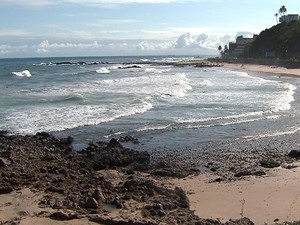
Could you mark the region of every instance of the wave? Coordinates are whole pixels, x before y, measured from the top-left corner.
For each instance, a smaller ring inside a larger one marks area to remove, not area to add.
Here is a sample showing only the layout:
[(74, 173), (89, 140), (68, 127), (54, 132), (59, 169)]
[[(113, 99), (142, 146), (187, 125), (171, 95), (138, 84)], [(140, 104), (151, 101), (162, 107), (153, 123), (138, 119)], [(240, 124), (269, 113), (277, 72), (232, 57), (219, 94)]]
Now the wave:
[(108, 68), (103, 67), (98, 69), (97, 68), (96, 72), (102, 74), (107, 74), (111, 72), (107, 69)]
[(8, 115), (7, 115), (5, 124), (1, 124), (0, 128), (4, 129), (8, 127), (13, 132), (21, 134), (32, 134), (43, 131), (49, 132), (66, 130), (84, 126), (95, 125), (112, 121), (122, 117), (131, 116), (137, 114), (142, 114), (153, 108), (152, 103), (142, 100), (139, 101), (123, 103), (115, 103), (107, 106), (95, 105), (71, 105), (59, 107), (49, 105), (42, 107), (32, 107), (29, 109), (24, 108), (22, 111), (12, 112)]
[(29, 70), (22, 70), (24, 71), (16, 72), (11, 72), (11, 74), (19, 77), (31, 77), (32, 76)]

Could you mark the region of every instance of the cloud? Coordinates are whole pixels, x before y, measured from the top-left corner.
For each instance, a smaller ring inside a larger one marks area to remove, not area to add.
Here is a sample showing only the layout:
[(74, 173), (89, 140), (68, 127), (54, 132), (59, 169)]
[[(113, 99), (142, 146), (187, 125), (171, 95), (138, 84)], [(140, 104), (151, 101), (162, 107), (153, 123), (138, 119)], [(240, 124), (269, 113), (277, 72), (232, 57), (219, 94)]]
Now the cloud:
[(97, 41), (95, 41), (92, 43), (54, 43), (50, 44), (48, 40), (43, 40), (37, 47), (36, 53), (46, 53), (51, 51), (52, 50), (56, 50), (54, 51), (65, 49), (81, 49), (98, 48), (102, 46), (100, 45), (99, 45)]
[(190, 33), (187, 33), (180, 35), (177, 39), (169, 41), (160, 42), (160, 43), (155, 42), (143, 41), (139, 43), (136, 47), (137, 50), (173, 50), (177, 49), (181, 50), (186, 49), (199, 49), (216, 50), (219, 45), (225, 46), (223, 45), (228, 44), (229, 40), (230, 41), (234, 40), (234, 37), (229, 35), (221, 36), (211, 36), (207, 34), (203, 33), (199, 35), (191, 35)]
[(0, 55), (7, 55), (13, 53), (17, 53), (26, 52), (28, 50), (28, 46), (26, 45), (15, 46), (7, 45), (0, 45)]

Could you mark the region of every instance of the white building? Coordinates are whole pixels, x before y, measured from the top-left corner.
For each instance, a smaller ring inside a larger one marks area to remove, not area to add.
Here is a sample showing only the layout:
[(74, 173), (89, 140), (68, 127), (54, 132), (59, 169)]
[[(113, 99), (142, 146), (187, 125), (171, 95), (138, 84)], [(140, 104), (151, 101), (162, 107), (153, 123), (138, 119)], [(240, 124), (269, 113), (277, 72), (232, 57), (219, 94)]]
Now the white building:
[(287, 14), (289, 15), (285, 15), (279, 18), (279, 22), (290, 22), (296, 20), (300, 20), (300, 16), (297, 14)]

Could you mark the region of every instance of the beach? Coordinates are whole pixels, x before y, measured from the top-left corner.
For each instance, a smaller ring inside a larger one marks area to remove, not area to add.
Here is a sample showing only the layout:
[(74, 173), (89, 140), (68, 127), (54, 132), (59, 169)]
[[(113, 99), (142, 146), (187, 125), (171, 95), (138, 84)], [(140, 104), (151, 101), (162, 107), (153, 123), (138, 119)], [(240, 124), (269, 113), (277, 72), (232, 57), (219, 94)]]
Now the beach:
[(300, 69), (288, 69), (283, 67), (271, 66), (264, 65), (246, 64), (242, 64), (226, 63), (221, 64), (226, 68), (235, 70), (246, 71), (250, 71), (264, 73), (269, 73), (274, 75), (275, 74), (279, 76), (293, 76), (297, 77), (300, 76)]
[[(300, 149), (297, 117), (288, 115), (278, 119), (264, 114), (262, 118), (239, 121), (239, 117), (230, 117), (226, 123), (213, 125), (213, 129), (207, 136), (219, 135), (219, 139), (199, 141), (204, 135), (201, 124), (193, 129), (189, 129), (186, 135), (184, 129), (156, 136), (150, 132), (153, 136), (149, 146), (143, 137), (112, 135), (113, 129), (109, 131), (105, 142), (88, 135), (99, 130), (89, 126), (60, 133), (58, 138), (44, 132), (31, 136), (7, 136), (5, 132), (1, 133), (0, 166), (2, 181), (0, 188), (1, 192), (0, 221), (9, 224), (30, 224), (34, 223), (51, 224), (58, 224), (63, 220), (65, 224), (203, 224), (224, 224), (231, 219), (235, 220), (232, 224), (241, 224), (241, 218), (250, 218), (243, 224), (260, 224), (299, 220), (297, 213), (300, 208), (298, 185), (300, 178), (298, 157), (289, 157), (290, 151)], [(236, 71), (233, 76), (250, 78), (250, 85), (253, 79), (263, 84), (280, 85), (280, 81), (272, 82), (246, 75), (252, 72), (267, 76), (293, 77), (288, 82), (292, 83), (300, 71), (256, 65), (224, 64), (225, 71)], [(66, 134), (80, 134), (81, 128), (91, 142), (83, 149), (73, 148), (74, 141), (72, 137), (66, 138)], [(202, 62), (188, 62), (180, 71), (190, 71), (194, 73), (199, 69), (201, 73), (214, 72), (214, 66), (210, 71), (202, 67)], [(268, 120), (272, 123), (291, 123), (285, 130), (269, 130)], [(247, 131), (244, 136), (225, 138), (232, 128), (227, 128), (227, 124), (232, 125), (237, 132)], [(297, 102), (288, 99), (288, 104), (297, 112)], [(170, 144), (168, 148), (152, 148), (157, 144)], [(261, 129), (262, 133), (251, 133), (252, 127)], [(165, 68), (156, 67), (163, 73), (168, 73)], [(198, 121), (190, 120), (188, 126), (194, 125)], [(288, 96), (292, 95), (297, 100), (298, 95), (287, 92)], [(259, 124), (267, 124), (266, 128), (260, 128)], [(135, 152), (127, 147), (134, 146)], [(284, 93), (291, 89), (284, 87)], [(142, 67), (132, 69), (140, 71)], [(235, 127), (235, 123), (244, 125)], [(197, 68), (189, 68), (195, 64)], [(149, 153), (142, 152), (146, 148)], [(250, 122), (255, 124), (249, 127)], [(181, 79), (182, 75), (175, 78)], [(121, 137), (117, 140), (112, 138)]]
[[(201, 217), (206, 218), (220, 219), (222, 221), (226, 221), (231, 218), (239, 218), (245, 216), (249, 218), (256, 224), (272, 224), (287, 221), (298, 221), (300, 218), (298, 214), (300, 207), (300, 191), (298, 190), (300, 179), (299, 163), (297, 162), (289, 169), (282, 165), (275, 168), (267, 169), (263, 169), (266, 173), (261, 176), (246, 176), (233, 181), (227, 180), (223, 180), (224, 173), (219, 173), (220, 177), (214, 173), (208, 173), (197, 176), (193, 176), (183, 179), (176, 179), (172, 181), (175, 185), (181, 186), (187, 192), (191, 205), (191, 209), (195, 210), (195, 214)], [(240, 71), (247, 71), (265, 73), (272, 75), (276, 74), (280, 77), (287, 77), (291, 76), (296, 77), (300, 76), (300, 69), (288, 69), (280, 67), (246, 64), (237, 64), (225, 63), (221, 65), (225, 68)], [(267, 147), (270, 141), (267, 137), (262, 139), (253, 141), (261, 144), (260, 150), (264, 149), (264, 143)], [(298, 148), (298, 135), (292, 135), (293, 142)], [(286, 142), (289, 138), (282, 136), (279, 142)], [(288, 154), (288, 148), (281, 153)], [(278, 141), (276, 138), (270, 142), (274, 143)], [(247, 160), (241, 159), (240, 163), (246, 162)], [(253, 148), (252, 144), (248, 147)]]

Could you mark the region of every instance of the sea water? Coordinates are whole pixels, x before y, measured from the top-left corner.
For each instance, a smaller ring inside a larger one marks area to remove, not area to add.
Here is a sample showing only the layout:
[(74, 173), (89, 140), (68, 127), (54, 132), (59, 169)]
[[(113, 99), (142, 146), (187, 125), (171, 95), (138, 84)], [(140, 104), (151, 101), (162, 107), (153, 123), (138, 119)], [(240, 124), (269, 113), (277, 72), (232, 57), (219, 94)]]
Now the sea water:
[(139, 144), (129, 146), (136, 149), (171, 148), (190, 146), (194, 147), (206, 142), (252, 138), (281, 135), (287, 133), (296, 133), (299, 129), (299, 118), (298, 89), (300, 81), (294, 78), (279, 78), (268, 74), (260, 74), (243, 71), (234, 71), (219, 67), (212, 68), (176, 67), (167, 63), (176, 61), (193, 60), (193, 57), (175, 57), (153, 56), (151, 57), (107, 57), (63, 58), (1, 59), (0, 60), (0, 130), (7, 130), (12, 133), (23, 134), (33, 134), (43, 131), (50, 132), (58, 136), (72, 135), (75, 139), (75, 146), (85, 144), (92, 140), (103, 141), (122, 136), (131, 135), (139, 140)]

